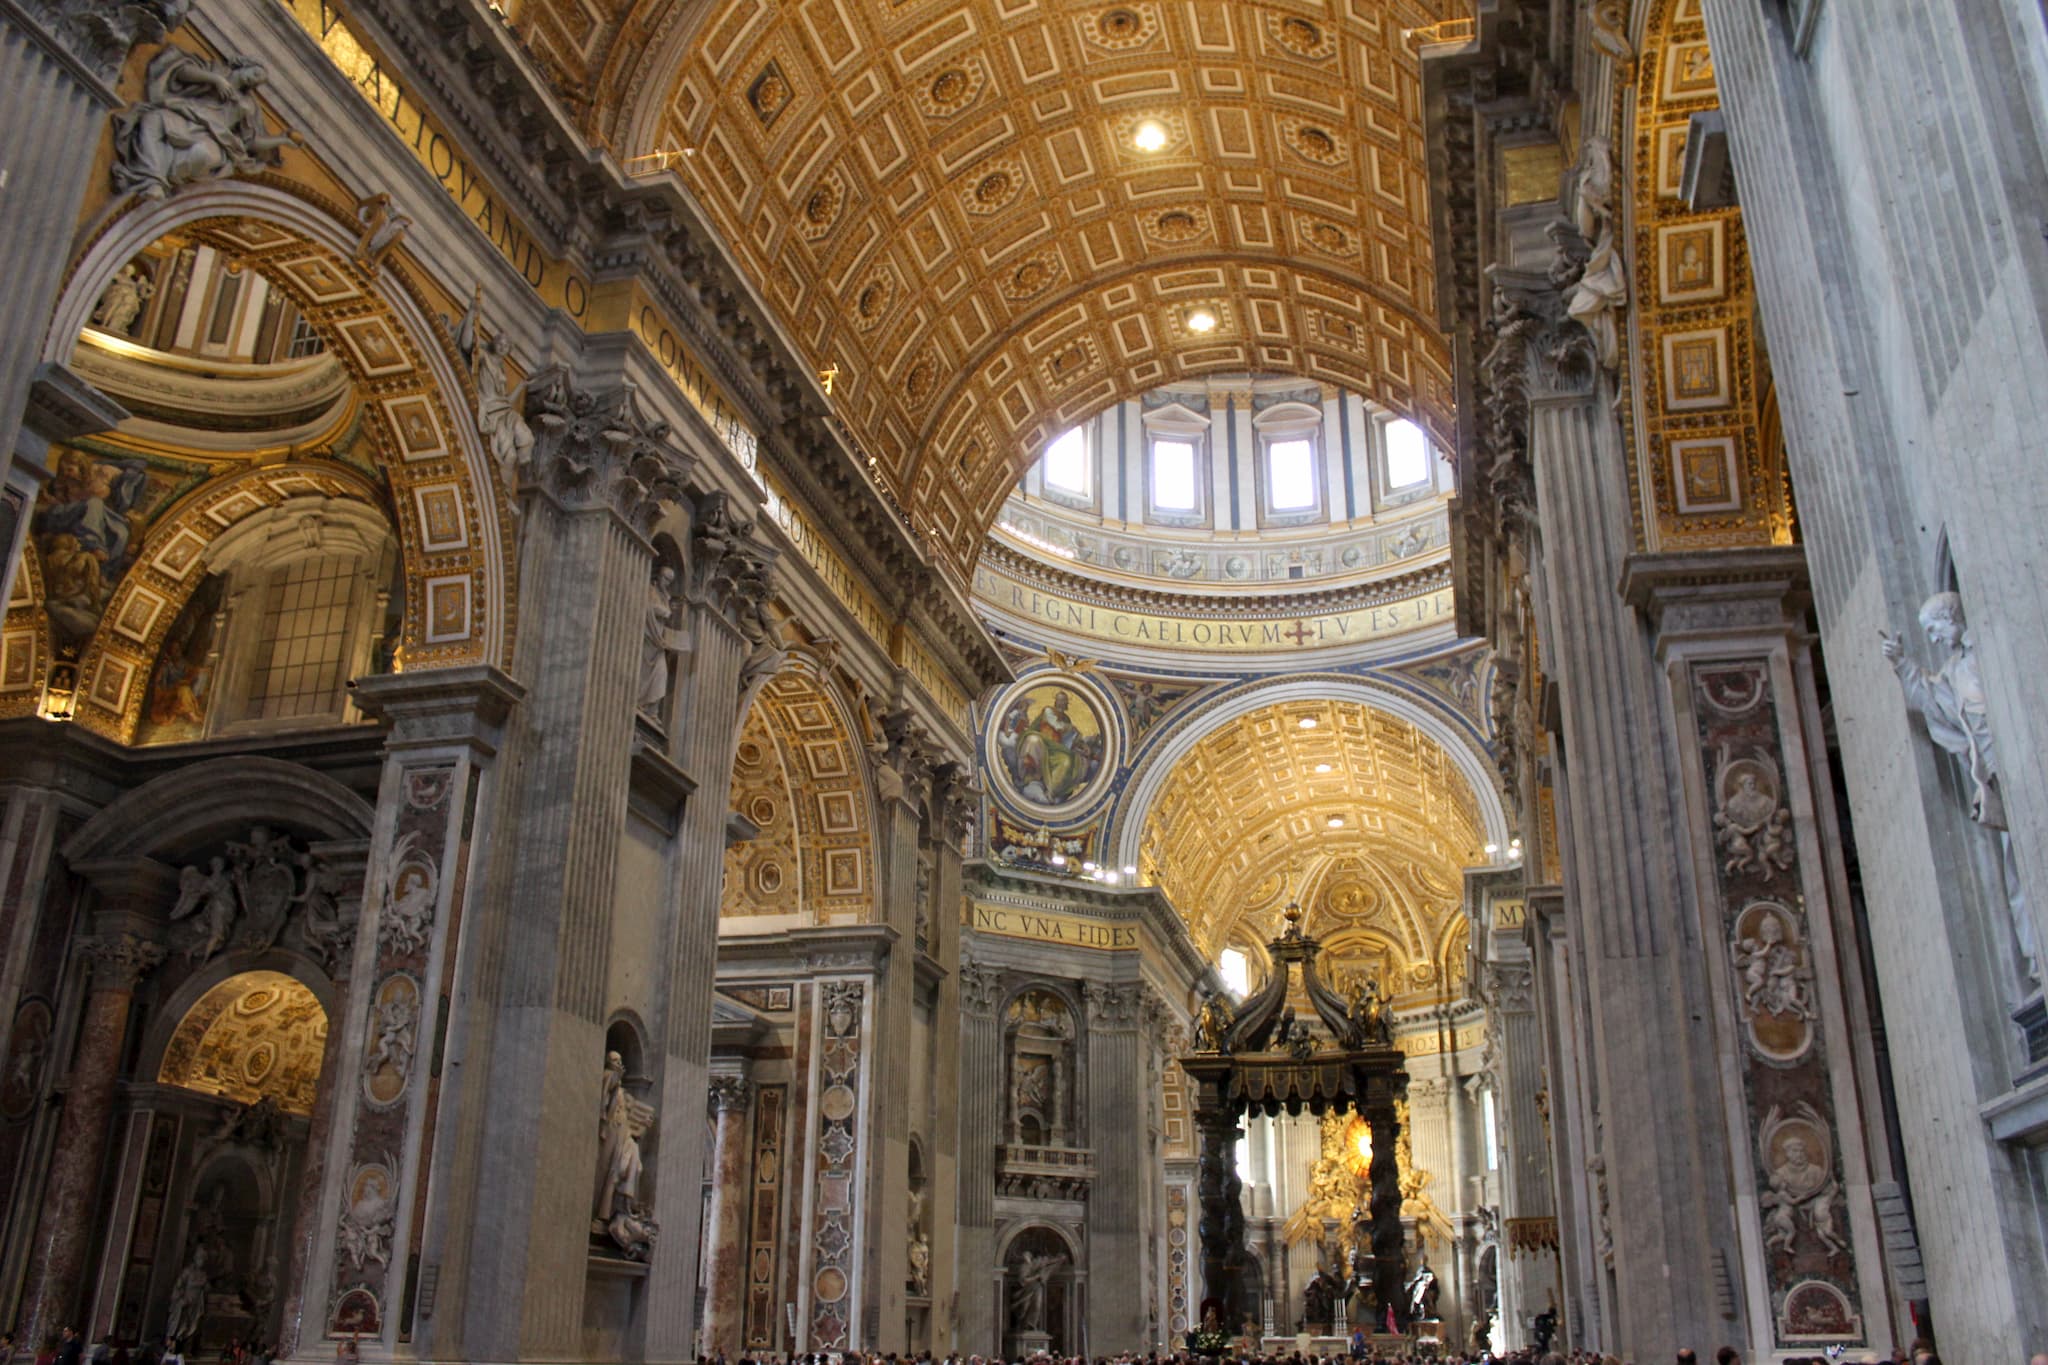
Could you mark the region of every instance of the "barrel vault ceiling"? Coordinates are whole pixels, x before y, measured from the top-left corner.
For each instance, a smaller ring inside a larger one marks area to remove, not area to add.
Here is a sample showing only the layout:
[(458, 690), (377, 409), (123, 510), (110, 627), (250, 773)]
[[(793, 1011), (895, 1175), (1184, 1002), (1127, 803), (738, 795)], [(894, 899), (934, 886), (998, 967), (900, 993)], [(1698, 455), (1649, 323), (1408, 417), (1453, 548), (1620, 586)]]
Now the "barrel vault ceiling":
[[(1411, 32), (1463, 11), (1461, 0), (974, 0), (524, 0), (514, 21), (601, 138), (632, 166), (670, 166), (704, 207), (789, 334), (819, 370), (833, 369), (837, 412), (952, 570), (965, 573), (1004, 499), (1046, 439), (1093, 412), (1171, 380), (1206, 373), (1281, 371), (1354, 388), (1452, 437), (1448, 352), (1435, 319), (1418, 71)], [(1158, 151), (1140, 152), (1134, 138), (1151, 121), (1166, 134)], [(1219, 320), (1206, 335), (1186, 325), (1197, 307)]]
[(1448, 753), (1414, 724), (1352, 701), (1299, 701), (1276, 704), (1230, 721), (1204, 737), (1177, 763), (1144, 818), (1145, 872), (1163, 888), (1211, 954), (1236, 941), (1259, 943), (1281, 930), (1281, 912), (1290, 899), (1300, 899), (1309, 931), (1325, 938), (1369, 930), (1406, 963), (1430, 961), (1462, 902), (1463, 869), (1483, 862), (1483, 823), (1473, 792)]

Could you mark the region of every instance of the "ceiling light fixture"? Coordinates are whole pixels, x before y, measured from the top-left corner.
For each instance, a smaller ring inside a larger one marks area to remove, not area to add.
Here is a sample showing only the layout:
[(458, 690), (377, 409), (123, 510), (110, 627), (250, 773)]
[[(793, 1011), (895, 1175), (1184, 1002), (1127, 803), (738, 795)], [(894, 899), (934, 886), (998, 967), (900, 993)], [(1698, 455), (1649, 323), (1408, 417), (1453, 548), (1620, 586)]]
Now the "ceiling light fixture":
[(1327, 823), (1328, 827), (1332, 829), (1342, 828), (1345, 824), (1345, 818), (1339, 815), (1333, 815), (1328, 818)]
[(1214, 312), (1205, 308), (1196, 308), (1187, 315), (1186, 323), (1190, 331), (1201, 334), (1205, 334), (1215, 330), (1218, 325), (1218, 318)]
[(1137, 150), (1147, 153), (1157, 152), (1165, 147), (1169, 139), (1166, 127), (1158, 120), (1147, 120), (1137, 125), (1134, 131), (1132, 141)]
[(1317, 728), (1318, 721), (1313, 717), (1301, 717), (1298, 722), (1298, 727), (1305, 730)]
[(1324, 774), (1328, 773), (1332, 770), (1332, 766), (1328, 763), (1320, 763), (1315, 766), (1314, 771), (1319, 774)]

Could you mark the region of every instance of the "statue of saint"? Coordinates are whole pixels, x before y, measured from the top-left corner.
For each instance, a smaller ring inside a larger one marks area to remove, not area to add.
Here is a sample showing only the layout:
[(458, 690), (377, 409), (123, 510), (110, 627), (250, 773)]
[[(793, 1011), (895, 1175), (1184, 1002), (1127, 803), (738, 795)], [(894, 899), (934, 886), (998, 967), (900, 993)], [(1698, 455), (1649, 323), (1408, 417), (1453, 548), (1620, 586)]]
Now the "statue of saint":
[(1068, 1264), (1064, 1254), (1038, 1254), (1025, 1252), (1013, 1266), (1012, 1274), (1014, 1279), (1009, 1298), (1012, 1330), (1021, 1333), (1041, 1333), (1045, 1331), (1046, 1312), (1050, 1278)]
[(619, 1201), (636, 1199), (642, 1170), (641, 1152), (633, 1129), (631, 1097), (624, 1084), (624, 1063), (618, 1051), (607, 1052), (601, 1096), (600, 1144), (593, 1214), (595, 1220), (609, 1224)]
[(676, 576), (673, 566), (661, 564), (657, 568), (648, 589), (644, 622), (641, 683), (637, 699), (637, 708), (650, 714), (658, 714), (668, 695), (670, 684), (669, 660), (688, 650), (687, 635), (674, 624), (678, 609), (674, 588)]
[(1970, 818), (1999, 834), (2003, 866), (2003, 888), (2025, 974), (2038, 983), (2042, 978), (2035, 936), (2014, 857), (2000, 785), (2001, 773), (1974, 642), (1969, 632), (1961, 597), (1952, 591), (1930, 595), (1919, 612), (1919, 622), (1929, 645), (1941, 663), (1933, 673), (1905, 656), (1903, 637), (1881, 631), (1882, 652), (1894, 669), (1909, 707), (1920, 713), (1935, 744), (1962, 759), (1973, 788)]

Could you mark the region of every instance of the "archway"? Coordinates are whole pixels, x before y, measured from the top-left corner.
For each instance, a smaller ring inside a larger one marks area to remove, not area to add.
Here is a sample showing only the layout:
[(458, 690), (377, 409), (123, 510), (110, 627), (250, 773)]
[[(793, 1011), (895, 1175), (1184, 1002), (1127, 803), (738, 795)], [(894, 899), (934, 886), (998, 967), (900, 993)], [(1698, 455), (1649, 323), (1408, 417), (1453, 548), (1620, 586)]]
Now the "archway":
[(1065, 1232), (1045, 1224), (1029, 1224), (1014, 1231), (1001, 1255), (998, 1273), (998, 1300), (1002, 1307), (1002, 1348), (1009, 1359), (1028, 1359), (1043, 1352), (1062, 1357), (1080, 1352), (1084, 1339), (1081, 1276), (1074, 1242)]
[(181, 998), (204, 986), (176, 1021), (153, 1072), (156, 1085), (132, 1106), (130, 1127), (150, 1133), (132, 1212), (136, 1232), (121, 1266), (114, 1335), (132, 1341), (160, 1332), (192, 1351), (223, 1346), (230, 1340), (276, 1341), (290, 1267), (295, 1192), (306, 1179), (313, 1114), (327, 1066), (329, 1012), (313, 988), (295, 975), (267, 966), (187, 983)]
[(764, 684), (746, 714), (735, 750), (728, 807), (744, 821), (727, 846), (721, 919), (744, 933), (779, 927), (863, 923), (871, 919), (877, 886), (872, 804), (863, 753), (850, 709), (801, 655)]
[[(122, 582), (96, 594), (90, 632), (67, 652), (75, 718), (119, 740), (132, 738), (158, 652), (204, 574), (196, 572), (219, 537), (262, 508), (303, 496), (366, 500), (388, 519), (405, 568), (392, 634), (409, 667), (510, 657), (515, 567), (510, 551), (508, 495), (475, 431), (472, 384), (426, 298), (394, 261), (379, 271), (356, 262), (353, 215), (302, 188), (268, 178), (210, 183), (160, 202), (136, 202), (94, 229), (79, 253), (43, 345), (44, 360), (70, 363), (89, 327), (106, 321), (108, 285), (168, 239), (223, 260), (255, 282), (250, 289), (287, 303), (308, 336), (317, 337), (334, 364), (307, 368), (304, 384), (353, 387), (353, 427), (346, 432), (316, 421), (289, 441), (296, 465), (268, 465), (233, 489), (205, 480), (173, 490), (144, 536), (121, 537)], [(0, 715), (34, 709), (58, 652), (38, 608), (56, 592), (48, 567), (28, 556), (12, 609)], [(359, 439), (368, 453), (356, 467), (326, 447), (337, 434)], [(119, 336), (99, 338), (91, 364), (117, 364), (124, 348)], [(232, 324), (231, 308), (209, 314)]]

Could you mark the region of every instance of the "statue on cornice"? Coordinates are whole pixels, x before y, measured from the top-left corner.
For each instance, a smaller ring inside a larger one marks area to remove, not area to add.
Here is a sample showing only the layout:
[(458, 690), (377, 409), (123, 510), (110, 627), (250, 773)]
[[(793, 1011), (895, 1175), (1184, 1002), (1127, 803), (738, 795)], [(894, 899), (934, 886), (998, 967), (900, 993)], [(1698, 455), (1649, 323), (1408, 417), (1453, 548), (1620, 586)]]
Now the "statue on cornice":
[(199, 181), (256, 173), (277, 164), (282, 147), (306, 142), (296, 129), (270, 134), (256, 90), (267, 82), (267, 70), (254, 60), (237, 56), (221, 64), (180, 48), (166, 47), (153, 58), (146, 69), (143, 99), (113, 116), (116, 163), (112, 175), (115, 191), (155, 200)]
[(1909, 708), (1921, 714), (1933, 743), (1962, 760), (1972, 786), (1970, 817), (1997, 834), (2001, 845), (2004, 891), (2024, 970), (2038, 984), (2042, 978), (2035, 936), (2018, 873), (2003, 802), (2000, 767), (1975, 645), (1959, 593), (1939, 592), (1925, 599), (1917, 618), (1930, 647), (1941, 660), (1939, 670), (1931, 672), (1906, 656), (1903, 637), (1880, 631), (1882, 651), (1898, 678)]
[(1582, 153), (1574, 225), (1591, 250), (1567, 300), (1566, 313), (1581, 324), (1593, 338), (1600, 365), (1611, 373), (1618, 367), (1620, 355), (1619, 313), (1627, 306), (1629, 291), (1626, 264), (1621, 254), (1617, 237), (1613, 199), (1615, 188), (1611, 150), (1605, 138), (1588, 137)]
[(521, 412), (524, 389), (510, 391), (506, 377), (506, 349), (501, 335), (484, 336), (482, 325), (482, 285), (478, 285), (469, 308), (458, 325), (455, 340), (470, 371), (477, 401), (476, 424), (499, 468), (509, 491), (517, 494), (522, 473), (531, 460), (536, 437)]

